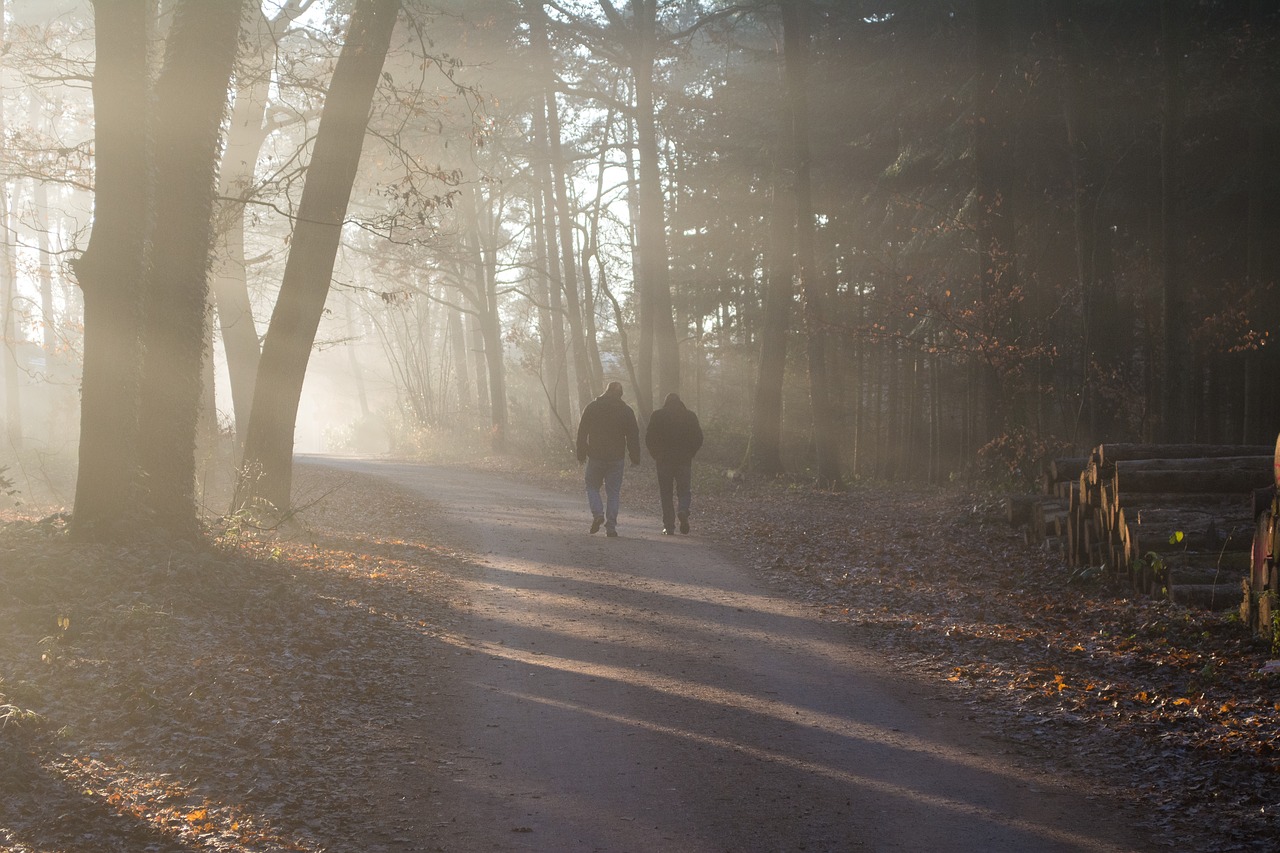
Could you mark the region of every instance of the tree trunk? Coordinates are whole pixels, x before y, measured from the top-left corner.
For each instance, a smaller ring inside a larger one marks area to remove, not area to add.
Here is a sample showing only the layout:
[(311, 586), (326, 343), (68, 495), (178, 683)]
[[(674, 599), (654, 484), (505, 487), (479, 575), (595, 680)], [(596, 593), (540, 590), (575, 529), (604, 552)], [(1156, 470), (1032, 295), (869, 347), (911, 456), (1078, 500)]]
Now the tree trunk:
[(145, 226), (151, 177), (148, 94), (147, 22), (150, 0), (94, 0), (96, 61), (92, 87), (95, 119), (95, 182), (93, 226), (87, 250), (72, 265), (85, 302), (79, 457), (71, 535), (76, 541), (106, 541), (122, 532), (119, 528), (134, 511), (131, 489), (136, 468), (137, 398), (141, 352), (140, 285), (144, 267)]
[[(636, 102), (636, 136), (638, 160), (639, 200), (639, 220), (637, 232), (641, 262), (638, 284), (648, 297), (640, 303), (642, 312), (647, 308), (651, 315), (659, 395), (680, 391), (680, 364), (669, 277), (669, 260), (660, 165), (654, 90), (654, 77), (656, 42), (656, 0), (633, 0), (632, 7), (635, 13), (636, 41), (633, 68)], [(652, 407), (654, 389), (645, 388), (645, 395)]]
[(584, 287), (584, 319), (590, 371), (590, 387), (594, 390), (602, 390), (605, 384), (599, 346), (599, 338), (596, 317), (598, 299), (590, 268), (593, 258), (601, 268), (600, 278), (603, 282), (604, 274), (599, 241), (601, 208), (604, 195), (604, 177), (606, 170), (609, 145), (616, 114), (610, 108), (604, 123), (604, 129), (599, 151), (595, 199), (587, 225), (588, 233), (586, 239), (587, 244), (582, 257), (582, 264)]
[[(1091, 147), (1087, 141), (1091, 114), (1084, 105), (1080, 90), (1087, 67), (1077, 33), (1079, 26), (1070, 17), (1071, 5), (1067, 0), (1051, 0), (1047, 24), (1056, 46), (1061, 88), (1062, 112), (1066, 134), (1067, 156), (1071, 179), (1075, 274), (1080, 295), (1081, 332), (1078, 372), (1081, 382), (1081, 413), (1086, 420), (1082, 444), (1088, 446), (1105, 433), (1095, 380), (1095, 349), (1102, 345), (1100, 300), (1092, 263), (1095, 247), (1092, 212), (1097, 200), (1096, 188), (1091, 178)], [(1081, 431), (1078, 423), (1075, 432), (1079, 439)]]
[[(535, 228), (535, 237), (544, 265), (547, 302), (547, 322), (551, 337), (544, 339), (544, 351), (549, 341), (550, 359), (544, 364), (543, 383), (548, 382), (546, 393), (555, 420), (566, 425), (571, 419), (567, 346), (564, 329), (563, 291), (559, 260), (558, 243), (548, 161), (544, 158), (535, 170), (541, 174), (534, 200), (534, 211), (538, 218)], [(535, 115), (535, 137), (545, 141), (545, 119), (543, 113)]]
[(583, 304), (579, 294), (573, 235), (573, 219), (568, 189), (561, 134), (555, 72), (547, 39), (542, 0), (531, 0), (527, 3), (532, 46), (543, 82), (542, 88), (550, 182), (546, 184), (548, 205), (553, 205), (556, 216), (546, 218), (557, 223), (560, 254), (561, 283), (565, 297), (564, 312), (569, 329), (579, 410), (592, 400), (591, 374), (583, 325)]
[[(646, 260), (642, 251), (639, 230), (641, 220), (640, 181), (635, 149), (635, 122), (629, 112), (626, 123), (628, 130), (624, 144), (625, 163), (628, 179), (627, 198), (631, 247), (633, 291), (637, 307), (638, 340), (634, 371), (635, 393), (641, 421), (646, 423), (653, 409), (655, 326), (656, 321), (651, 288), (647, 287)], [(622, 327), (622, 316), (620, 310), (617, 315), (620, 331)]]
[[(489, 392), (488, 373), (484, 347), (481, 316), (479, 310), (473, 310), (466, 315), (467, 322), (467, 343), (471, 358), (472, 375), (475, 381), (475, 397), (477, 408), (483, 417), (491, 420), (491, 397)], [(466, 296), (460, 290), (460, 295)]]
[[(3, 380), (5, 391), (5, 430), (7, 443), (14, 449), (21, 449), (23, 441), (19, 359), (19, 338), (16, 298), (17, 294), (15, 254), (16, 248), (16, 228), (12, 226), (10, 183), (6, 175), (0, 182), (0, 301), (0, 342), (2, 350), (0, 357), (3, 361)], [(6, 2), (0, 0), (0, 44), (6, 44)], [(4, 104), (0, 99), (0, 140), (7, 137), (7, 125)], [(3, 66), (0, 66), (0, 90), (3, 90)]]
[(492, 206), (492, 199), (484, 197), (473, 187), (463, 189), (459, 209), (464, 248), (467, 255), (464, 266), (473, 278), (472, 287), (464, 292), (474, 308), (475, 328), (482, 350), (482, 360), (478, 358), (476, 366), (477, 374), (484, 373), (488, 392), (487, 407), (490, 418), (490, 439), (493, 450), (500, 453), (506, 450), (509, 424), (506, 397), (504, 352), (497, 289), (497, 271), (496, 224), (491, 210), (481, 209), (480, 201)]
[[(569, 395), (568, 359), (564, 328), (563, 285), (557, 234), (553, 185), (551, 134), (548, 124), (547, 93), (544, 86), (542, 96), (532, 109), (532, 145), (534, 153), (532, 165), (535, 181), (533, 196), (535, 253), (537, 260), (536, 274), (540, 271), (543, 277), (541, 292), (546, 294), (546, 315), (543, 322), (549, 335), (542, 338), (544, 357), (540, 374), (553, 419), (564, 428), (571, 418)], [(530, 12), (529, 21), (535, 53), (546, 54), (544, 21), (540, 3), (537, 10)], [(549, 75), (550, 57), (540, 57), (540, 63), (547, 66)]]
[[(9, 181), (0, 179), (0, 299), (3, 303), (0, 307), (0, 341), (3, 345), (0, 357), (3, 361), (3, 380), (5, 391), (5, 434), (8, 445), (16, 450), (23, 447), (23, 433), (21, 397), (20, 343), (23, 337), (19, 331), (15, 253), (16, 249), (16, 229), (10, 207)], [(3, 107), (0, 105), (0, 134), (4, 133)], [(0, 15), (4, 10), (0, 2)]]
[(470, 370), (463, 323), (464, 318), (461, 310), (454, 308), (447, 308), (447, 333), (451, 347), (457, 386), (457, 402), (459, 414), (463, 414), (473, 411), (474, 407), (470, 379)]
[(346, 212), (356, 174), (373, 97), (390, 42), (400, 4), (398, 0), (358, 0), (322, 112), (281, 288), (264, 341), (245, 449), (246, 485), (254, 496), (283, 511), (290, 505), (295, 420), (309, 357), (328, 293)]
[(610, 289), (604, 265), (600, 265), (599, 289), (609, 302), (612, 308), (619, 337), (619, 345), (628, 377), (632, 384), (633, 388), (640, 388), (644, 384), (639, 380), (637, 367), (634, 360), (621, 305)]
[(810, 397), (816, 458), (816, 483), (822, 489), (837, 489), (843, 487), (838, 458), (834, 418), (830, 402), (826, 333), (823, 324), (824, 301), (820, 274), (816, 266), (815, 225), (810, 182), (810, 152), (807, 99), (808, 85), (807, 35), (803, 32), (799, 5), (804, 0), (783, 0), (784, 47), (788, 98), (792, 107), (793, 155), (795, 159), (795, 175), (797, 269), (804, 302), (804, 316), (807, 345)]
[[(987, 331), (998, 345), (1010, 344), (1018, 338), (1016, 294), (1019, 283), (1015, 254), (1016, 246), (1012, 199), (1012, 147), (1010, 143), (1011, 118), (1008, 72), (1008, 0), (975, 0), (976, 24), (977, 83), (975, 90), (974, 152), (977, 200), (976, 233), (981, 303), (988, 309)], [(1001, 374), (1004, 369), (996, 360), (994, 346), (987, 351), (982, 365), (988, 422), (986, 438), (991, 438), (1008, 428), (1011, 414)]]
[(205, 354), (205, 324), (217, 162), (228, 91), (238, 43), (241, 0), (184, 0), (176, 6), (166, 45), (165, 64), (156, 85), (155, 192), (148, 268), (143, 280), (143, 352), (139, 404), (139, 465), (143, 479), (139, 497), (153, 524), (175, 536), (192, 536), (199, 530), (195, 498), (195, 446), (203, 380), (201, 371)]
[[(50, 221), (47, 183), (38, 176), (33, 182), (32, 195), (36, 225), (41, 305), (42, 346), (46, 354), (47, 364), (51, 365), (57, 348), (54, 303), (54, 281), (51, 260)], [(43, 121), (41, 106), (42, 101), (33, 95), (30, 102), (29, 118), (32, 128), (38, 129)], [(5, 25), (0, 24), (0, 36)]]
[(290, 0), (269, 19), (257, 3), (249, 11), (248, 41), (250, 46), (238, 67), (236, 93), (220, 175), (219, 240), (211, 286), (228, 367), (237, 447), (242, 446), (248, 424), (261, 349), (258, 332), (250, 302), (244, 244), (244, 218), (246, 206), (254, 191), (256, 162), (271, 130), (266, 116), (272, 74), (278, 53), (278, 41), (286, 24), (302, 12), (301, 0)]
[(757, 472), (768, 477), (776, 477), (785, 472), (781, 453), (783, 399), (788, 336), (793, 295), (795, 214), (786, 193), (780, 189), (781, 174), (775, 176), (768, 268), (760, 342), (760, 363), (752, 414), (750, 466)]
[(1180, 170), (1184, 95), (1181, 62), (1186, 14), (1181, 0), (1162, 0), (1160, 10), (1163, 89), (1163, 111), (1160, 140), (1160, 169), (1161, 183), (1160, 238), (1163, 290), (1163, 390), (1160, 396), (1163, 440), (1169, 442), (1189, 441), (1194, 438), (1194, 402), (1187, 285), (1182, 266), (1181, 242), (1183, 238)]

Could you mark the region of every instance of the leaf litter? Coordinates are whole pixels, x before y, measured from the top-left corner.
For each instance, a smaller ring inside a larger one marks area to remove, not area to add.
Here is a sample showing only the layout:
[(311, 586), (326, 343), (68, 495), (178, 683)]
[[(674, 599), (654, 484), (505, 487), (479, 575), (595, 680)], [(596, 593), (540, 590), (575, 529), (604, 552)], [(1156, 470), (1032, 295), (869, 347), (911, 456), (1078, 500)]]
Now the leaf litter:
[(1076, 768), (1135, 801), (1155, 844), (1191, 850), (1200, 843), (1218, 850), (1273, 850), (1280, 823), (1280, 674), (1264, 666), (1273, 655), (1267, 643), (1252, 636), (1234, 614), (1203, 611), (1134, 596), (1102, 578), (1090, 584), (1071, 583), (1071, 570), (1061, 558), (1029, 545), (1005, 522), (1000, 501), (961, 490), (858, 485), (842, 493), (758, 483), (716, 487), (699, 504), (699, 518), (778, 587), (814, 606), (824, 618), (845, 624), (854, 640), (883, 652), (905, 668), (930, 675), (965, 703), (970, 716), (985, 721), (1048, 765)]
[[(339, 495), (310, 508), (300, 526), (277, 532), (224, 531), (209, 548), (166, 543), (126, 547), (72, 546), (52, 524), (8, 514), (0, 534), (0, 767), (0, 847), (19, 853), (51, 849), (109, 851), (295, 851), (400, 849), (412, 831), (383, 806), (389, 766), (418, 775), (397, 794), (430, 800), (450, 771), (454, 755), (440, 754), (416, 768), (406, 765), (431, 719), (406, 719), (406, 710), (435, 695), (447, 663), (429, 641), (455, 625), (453, 574), (468, 560), (433, 537), (434, 506), (381, 481), (300, 465), (296, 480), (310, 493)], [(927, 676), (971, 715), (1001, 732), (1024, 758), (1083, 772), (1136, 801), (1155, 845), (1249, 851), (1269, 849), (1280, 826), (1280, 674), (1263, 669), (1271, 650), (1228, 616), (1132, 597), (1103, 583), (1072, 584), (1063, 561), (1024, 543), (1001, 519), (996, 502), (963, 491), (859, 486), (838, 494), (778, 483), (719, 480), (703, 475), (697, 485), (693, 532), (720, 541), (784, 592), (848, 628), (851, 642), (877, 649), (900, 666)], [(496, 466), (558, 489), (577, 488), (577, 476)], [(627, 503), (653, 513), (651, 471), (628, 486)]]

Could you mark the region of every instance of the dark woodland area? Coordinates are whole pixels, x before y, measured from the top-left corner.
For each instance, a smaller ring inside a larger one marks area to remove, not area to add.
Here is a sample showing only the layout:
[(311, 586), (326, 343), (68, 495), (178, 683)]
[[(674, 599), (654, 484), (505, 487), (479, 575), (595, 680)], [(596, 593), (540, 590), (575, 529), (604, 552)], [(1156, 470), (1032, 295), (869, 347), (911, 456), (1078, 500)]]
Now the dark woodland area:
[[(1275, 827), (1280, 681), (1280, 393), (1280, 1), (1255, 0), (0, 0), (0, 423), (0, 769), (0, 850), (323, 850), (361, 838), (363, 804), (333, 795), (280, 734), (277, 778), (232, 748), (281, 720), (338, 774), (355, 753), (312, 734), (310, 669), (350, 636), (360, 659), (336, 675), (344, 724), (359, 725), (361, 696), (394, 744), (394, 707), (415, 702), (388, 659), (430, 667), (468, 618), (465, 589), (488, 564), (445, 505), (297, 460), (319, 456), (390, 460), (509, 476), (542, 497), (579, 489), (574, 434), (586, 406), (616, 380), (644, 428), (670, 392), (696, 411), (706, 438), (694, 464), (695, 539), (733, 555), (770, 587), (919, 677), (963, 693), (973, 713), (1026, 746), (1043, 735), (1063, 752), (1035, 757), (1114, 784), (1159, 847), (1264, 850)], [(233, 723), (184, 667), (197, 660), (247, 708)], [(650, 512), (651, 458), (628, 475), (624, 511)], [(227, 765), (262, 788), (221, 777), (213, 795), (181, 780), (190, 768)], [(262, 604), (272, 624), (247, 621), (243, 602)], [(288, 649), (264, 662), (229, 647)], [(516, 511), (494, 508), (487, 536)], [(719, 569), (700, 551), (689, 571)]]
[[(1273, 286), (1277, 276), (1277, 37), (1280, 9), (1268, 2), (656, 3), (266, 3), (14, 3), (6, 37), (6, 143), (11, 225), (6, 277), (6, 406), (10, 453), (81, 451), (78, 533), (118, 523), (106, 495), (135, 469), (147, 478), (136, 498), (175, 532), (193, 526), (192, 482), (241, 469), (238, 499), (287, 506), (291, 449), (427, 451), (470, 445), (539, 456), (564, 452), (579, 411), (613, 377), (629, 387), (644, 420), (663, 394), (677, 390), (703, 415), (719, 463), (769, 476), (800, 473), (826, 486), (862, 477), (940, 482), (983, 475), (1034, 483), (1044, 462), (1110, 442), (1271, 443), (1276, 429)], [(82, 403), (66, 398), (83, 375)]]

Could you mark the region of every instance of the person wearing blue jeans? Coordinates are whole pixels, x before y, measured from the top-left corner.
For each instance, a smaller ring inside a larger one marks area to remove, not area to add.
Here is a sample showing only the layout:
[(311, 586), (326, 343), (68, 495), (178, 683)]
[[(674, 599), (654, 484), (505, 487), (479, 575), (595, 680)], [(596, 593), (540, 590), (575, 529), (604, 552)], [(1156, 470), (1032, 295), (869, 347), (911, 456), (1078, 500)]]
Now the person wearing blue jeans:
[(702, 445), (704, 436), (696, 414), (687, 408), (678, 395), (674, 392), (667, 395), (663, 407), (653, 412), (646, 429), (645, 443), (650, 455), (654, 458), (661, 500), (663, 533), (671, 536), (675, 531), (678, 517), (680, 533), (687, 534), (690, 530), (689, 517), (691, 502), (691, 461)]
[[(620, 382), (614, 381), (609, 383), (604, 393), (585, 407), (578, 427), (576, 447), (578, 461), (586, 463), (584, 478), (592, 522), (590, 533), (595, 534), (603, 525), (607, 536), (616, 538), (620, 496), (626, 458), (629, 453), (633, 465), (639, 464), (640, 450), (638, 422), (631, 407), (622, 400), (623, 388)], [(603, 501), (601, 495), (602, 485), (605, 492)]]

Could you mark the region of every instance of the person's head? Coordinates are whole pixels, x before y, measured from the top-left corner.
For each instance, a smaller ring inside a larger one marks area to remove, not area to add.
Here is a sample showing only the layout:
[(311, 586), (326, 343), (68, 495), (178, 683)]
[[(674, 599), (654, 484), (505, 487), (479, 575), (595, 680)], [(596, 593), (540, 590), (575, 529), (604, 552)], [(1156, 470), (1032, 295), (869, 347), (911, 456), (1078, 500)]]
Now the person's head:
[(671, 392), (666, 397), (664, 401), (664, 407), (675, 408), (683, 407), (683, 402), (676, 392)]
[(621, 382), (617, 381), (611, 381), (606, 388), (605, 392), (605, 396), (617, 398), (621, 398), (623, 395), (623, 386)]

